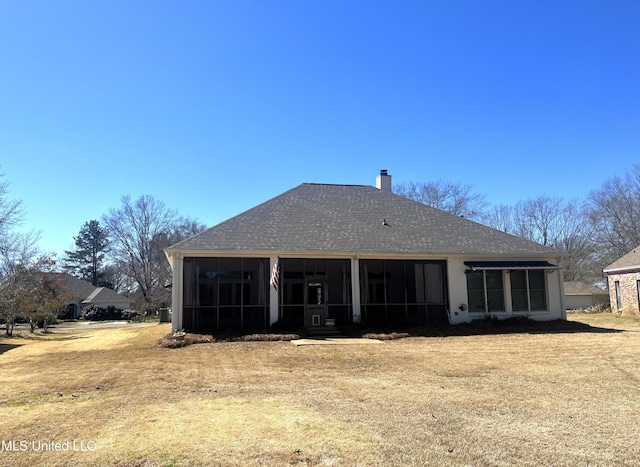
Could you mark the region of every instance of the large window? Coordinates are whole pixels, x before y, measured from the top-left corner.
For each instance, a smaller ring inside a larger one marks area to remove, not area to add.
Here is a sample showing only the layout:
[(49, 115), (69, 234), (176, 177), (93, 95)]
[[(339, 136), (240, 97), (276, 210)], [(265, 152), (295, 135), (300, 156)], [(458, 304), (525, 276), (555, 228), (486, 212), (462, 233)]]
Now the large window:
[(545, 270), (511, 270), (510, 275), (512, 302), (513, 312), (547, 311), (547, 304), (545, 274)]
[(188, 329), (264, 326), (268, 324), (267, 302), (268, 278), (268, 258), (184, 258), (184, 290), (183, 294), (184, 316), (184, 327)]
[(615, 285), (616, 299), (617, 310), (622, 310), (622, 295), (620, 283), (619, 281), (615, 281)]
[(492, 269), (468, 270), (466, 274), (469, 312), (474, 313), (483, 313), (502, 312), (506, 311), (505, 301), (504, 278), (508, 277), (507, 287), (510, 287), (511, 297), (511, 312), (527, 312), (548, 311), (547, 302), (546, 269), (522, 269)]
[(473, 313), (482, 312), (488, 313), (505, 311), (504, 300), (503, 270), (480, 270), (478, 271), (467, 271), (467, 282), (468, 300), (469, 312)]

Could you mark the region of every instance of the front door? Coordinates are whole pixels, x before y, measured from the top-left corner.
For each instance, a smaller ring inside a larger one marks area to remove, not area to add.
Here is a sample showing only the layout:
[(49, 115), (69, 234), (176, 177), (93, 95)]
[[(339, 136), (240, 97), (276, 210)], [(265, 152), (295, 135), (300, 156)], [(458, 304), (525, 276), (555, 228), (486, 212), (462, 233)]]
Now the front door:
[(326, 279), (306, 279), (306, 297), (305, 322), (305, 326), (324, 326), (327, 315), (326, 300)]

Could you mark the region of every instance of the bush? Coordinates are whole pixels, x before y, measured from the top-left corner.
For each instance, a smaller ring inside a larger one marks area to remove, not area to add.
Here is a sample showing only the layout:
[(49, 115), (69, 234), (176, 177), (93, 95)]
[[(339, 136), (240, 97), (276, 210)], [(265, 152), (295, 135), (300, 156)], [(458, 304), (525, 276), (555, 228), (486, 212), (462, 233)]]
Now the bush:
[(159, 311), (159, 306), (153, 303), (142, 301), (134, 304), (135, 311), (131, 311), (132, 320), (142, 321), (146, 321), (147, 318), (157, 316)]
[(568, 313), (582, 313), (586, 314), (601, 313), (609, 313), (613, 311), (608, 304), (599, 303), (586, 308), (579, 308), (567, 310)]
[(85, 320), (94, 321), (115, 320), (119, 320), (123, 319), (122, 311), (112, 306), (105, 308), (97, 307), (94, 305), (88, 305), (83, 311), (82, 316)]
[(129, 321), (137, 322), (142, 321), (143, 315), (140, 311), (134, 310), (125, 310), (123, 311), (122, 312), (122, 319)]
[(40, 328), (40, 329), (45, 328), (45, 319), (46, 321), (46, 325), (52, 325), (58, 323), (57, 314), (49, 312), (37, 312), (31, 316), (30, 321), (31, 329), (32, 333), (35, 329), (35, 327)]
[(394, 340), (406, 338), (411, 337), (410, 333), (404, 332), (392, 332), (388, 333), (365, 333), (362, 337), (367, 339), (388, 340)]
[(211, 343), (215, 342), (215, 338), (210, 335), (180, 332), (173, 332), (166, 335), (159, 340), (159, 346), (165, 348), (179, 348), (200, 343)]

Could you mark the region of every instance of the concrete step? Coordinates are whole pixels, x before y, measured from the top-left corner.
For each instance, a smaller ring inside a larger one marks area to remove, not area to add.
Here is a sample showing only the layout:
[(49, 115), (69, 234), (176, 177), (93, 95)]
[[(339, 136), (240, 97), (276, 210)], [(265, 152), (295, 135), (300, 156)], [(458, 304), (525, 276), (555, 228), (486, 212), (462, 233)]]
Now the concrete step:
[(339, 329), (335, 326), (331, 327), (321, 326), (312, 326), (306, 328), (307, 330), (308, 337), (338, 337), (342, 335)]

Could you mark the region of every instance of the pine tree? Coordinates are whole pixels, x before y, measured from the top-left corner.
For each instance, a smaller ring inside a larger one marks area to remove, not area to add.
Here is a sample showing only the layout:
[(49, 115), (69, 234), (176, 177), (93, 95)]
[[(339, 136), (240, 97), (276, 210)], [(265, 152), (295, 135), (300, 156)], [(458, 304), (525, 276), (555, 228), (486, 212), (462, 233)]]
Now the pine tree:
[(99, 276), (103, 266), (105, 255), (109, 247), (109, 240), (107, 230), (101, 226), (97, 220), (92, 220), (84, 223), (81, 228), (78, 236), (74, 237), (76, 249), (72, 251), (65, 251), (64, 268), (73, 274), (86, 280), (91, 282), (94, 286), (98, 286)]

